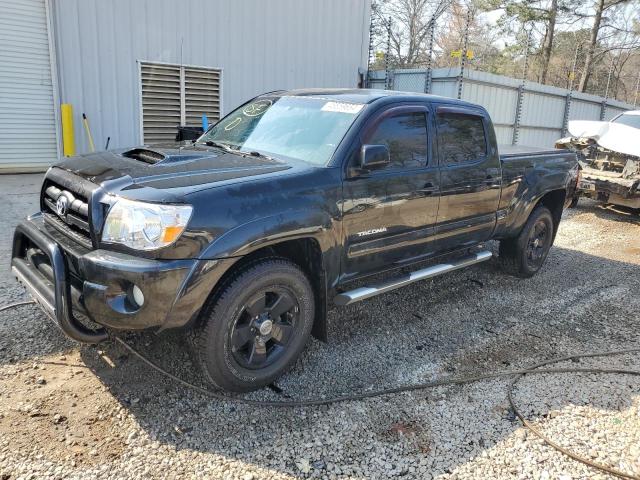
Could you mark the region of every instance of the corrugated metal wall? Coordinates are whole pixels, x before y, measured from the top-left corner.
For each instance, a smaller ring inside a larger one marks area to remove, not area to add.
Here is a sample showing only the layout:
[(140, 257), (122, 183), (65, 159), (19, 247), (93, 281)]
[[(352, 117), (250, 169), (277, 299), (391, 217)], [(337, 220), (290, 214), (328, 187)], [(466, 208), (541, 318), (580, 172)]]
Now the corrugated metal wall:
[(57, 131), (55, 104), (55, 85), (50, 54), (49, 25), (45, 0), (0, 0), (0, 170), (4, 172), (15, 171), (41, 170), (55, 160), (58, 156), (56, 135)]
[(135, 0), (50, 0), (53, 8), (61, 100), (74, 106), (77, 151), (87, 151), (86, 139), (79, 120), (83, 111), (88, 115), (97, 148), (103, 148), (107, 138), (111, 137), (111, 147), (138, 144), (140, 129), (138, 60), (221, 68), (223, 112), (227, 112), (254, 95), (271, 90), (304, 87), (353, 87), (357, 85), (359, 68), (365, 70), (367, 65), (370, 0)]
[[(563, 130), (568, 90), (527, 81), (523, 89), (517, 143), (523, 145), (542, 147), (552, 147), (555, 141), (563, 135)], [(511, 144), (513, 140), (519, 88), (522, 84), (522, 80), (471, 70), (466, 70), (463, 81), (462, 99), (484, 106), (493, 118), (498, 143)], [(573, 91), (571, 97), (568, 120), (600, 120), (604, 98)], [(405, 91), (424, 92), (426, 70), (420, 68), (410, 70), (395, 70), (391, 72), (391, 85), (394, 90)], [(458, 68), (433, 69), (431, 93), (442, 96), (456, 98), (458, 89)], [(635, 108), (631, 105), (607, 98), (604, 119), (609, 120), (621, 112)], [(372, 87), (384, 87), (385, 71), (371, 72), (373, 82)]]

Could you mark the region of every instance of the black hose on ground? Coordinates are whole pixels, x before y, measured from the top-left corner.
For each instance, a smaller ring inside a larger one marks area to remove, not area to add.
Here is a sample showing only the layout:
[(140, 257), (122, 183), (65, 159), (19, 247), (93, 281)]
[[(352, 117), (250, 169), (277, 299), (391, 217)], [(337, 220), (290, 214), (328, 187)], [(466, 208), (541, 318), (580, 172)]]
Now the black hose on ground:
[(32, 300), (28, 301), (24, 301), (18, 302), (0, 307), (0, 312), (17, 307), (25, 305), (34, 304), (35, 304), (35, 300)]
[[(207, 389), (184, 380), (169, 372), (144, 355), (119, 336), (112, 336), (113, 340), (151, 368), (185, 387), (217, 400), (240, 403), (253, 406), (270, 407), (303, 407), (327, 405), (343, 402), (364, 400), (399, 393), (428, 389), (443, 386), (462, 385), (507, 376), (515, 376), (508, 386), (507, 395), (510, 406), (514, 413), (518, 417), (525, 427), (551, 447), (579, 462), (604, 472), (623, 478), (634, 480), (640, 480), (640, 476), (629, 474), (608, 466), (597, 463), (579, 455), (558, 444), (545, 435), (523, 416), (513, 400), (513, 391), (518, 381), (526, 375), (533, 374), (583, 373), (602, 374), (616, 374), (640, 376), (640, 371), (623, 369), (581, 368), (560, 368), (554, 369), (540, 368), (551, 364), (584, 358), (604, 357), (632, 353), (640, 353), (640, 348), (576, 355), (571, 355), (542, 362), (527, 368), (509, 371), (501, 371), (464, 377), (456, 377), (396, 387), (386, 388), (374, 391), (339, 396), (326, 399), (317, 399), (294, 401), (272, 401), (254, 400), (228, 395)], [(23, 305), (34, 304), (34, 301), (24, 301), (0, 307), (0, 312)]]
[[(569, 457), (577, 461), (599, 470), (606, 472), (619, 477), (634, 480), (640, 479), (639, 476), (626, 473), (611, 467), (594, 462), (571, 451), (555, 442), (545, 435), (530, 422), (523, 415), (517, 408), (513, 399), (512, 393), (515, 386), (520, 379), (525, 375), (531, 373), (538, 373), (542, 371), (538, 369), (547, 365), (564, 361), (586, 358), (602, 357), (609, 356), (640, 352), (640, 348), (624, 350), (595, 353), (570, 356), (559, 359), (552, 359), (532, 366), (529, 370), (522, 373), (517, 373), (515, 377), (510, 383), (507, 390), (508, 401), (514, 413), (521, 421), (525, 427), (548, 445), (554, 448)], [(605, 369), (595, 369), (594, 373), (640, 375), (640, 372), (631, 370)], [(576, 373), (580, 369), (575, 369)]]

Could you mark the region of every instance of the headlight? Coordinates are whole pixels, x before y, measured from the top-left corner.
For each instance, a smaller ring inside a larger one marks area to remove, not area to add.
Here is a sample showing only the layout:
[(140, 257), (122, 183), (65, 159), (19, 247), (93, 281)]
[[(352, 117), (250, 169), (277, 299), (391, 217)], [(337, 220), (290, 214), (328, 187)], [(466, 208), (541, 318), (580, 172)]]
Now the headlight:
[(143, 250), (153, 250), (169, 245), (177, 240), (186, 227), (192, 212), (192, 207), (188, 205), (168, 205), (154, 204), (123, 199), (119, 199), (109, 210), (102, 233), (102, 241), (122, 244), (134, 249)]

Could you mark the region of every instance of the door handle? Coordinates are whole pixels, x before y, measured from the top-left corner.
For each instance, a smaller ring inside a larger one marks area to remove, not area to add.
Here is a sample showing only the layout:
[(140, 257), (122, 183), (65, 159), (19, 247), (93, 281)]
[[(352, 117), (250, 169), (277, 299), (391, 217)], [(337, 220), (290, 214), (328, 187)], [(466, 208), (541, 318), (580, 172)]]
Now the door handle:
[(422, 193), (426, 196), (432, 195), (434, 193), (439, 189), (430, 182), (428, 182), (424, 184), (423, 188), (418, 190), (418, 192)]
[(500, 168), (488, 168), (485, 170), (486, 174), (485, 180), (487, 183), (489, 182), (498, 181), (496, 182), (501, 182), (502, 178), (502, 173)]
[(502, 177), (501, 176), (493, 177), (490, 175), (488, 175), (485, 180), (484, 183), (489, 189), (499, 189), (501, 186)]

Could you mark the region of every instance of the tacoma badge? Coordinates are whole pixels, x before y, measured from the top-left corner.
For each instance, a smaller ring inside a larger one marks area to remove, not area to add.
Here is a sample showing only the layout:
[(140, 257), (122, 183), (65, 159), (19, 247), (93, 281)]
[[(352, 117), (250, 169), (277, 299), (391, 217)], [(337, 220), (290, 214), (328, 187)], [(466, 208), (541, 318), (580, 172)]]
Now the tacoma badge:
[(358, 237), (361, 237), (371, 235), (378, 233), (383, 233), (387, 231), (387, 227), (380, 227), (382, 228), (377, 228), (364, 231), (360, 232), (357, 233)]

